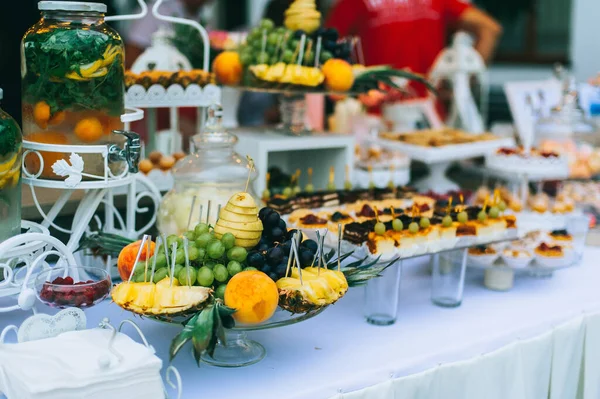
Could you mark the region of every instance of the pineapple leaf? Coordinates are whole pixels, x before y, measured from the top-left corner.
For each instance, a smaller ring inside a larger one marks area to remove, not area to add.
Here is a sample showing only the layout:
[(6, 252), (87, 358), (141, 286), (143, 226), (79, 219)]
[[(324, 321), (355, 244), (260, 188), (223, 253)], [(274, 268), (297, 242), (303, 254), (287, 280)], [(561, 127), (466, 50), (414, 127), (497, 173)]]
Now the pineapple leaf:
[[(342, 255), (340, 258), (340, 262), (342, 262), (353, 254), (354, 251), (352, 251)], [(338, 259), (336, 258), (327, 264), (327, 268), (331, 268), (337, 265)]]
[(333, 249), (328, 253), (323, 256), (325, 262), (329, 262), (331, 260), (335, 253), (335, 250)]
[[(377, 259), (364, 265), (356, 264), (359, 262), (354, 262), (352, 267), (348, 266), (342, 268), (342, 271), (347, 279), (348, 285), (352, 287), (361, 286), (367, 283), (371, 279), (381, 277), (383, 271), (397, 262), (398, 258), (393, 259), (388, 263), (382, 266), (375, 266), (380, 258)], [(362, 261), (366, 260), (365, 257)]]
[(171, 361), (188, 341), (192, 340), (194, 351), (194, 355), (198, 363), (202, 352), (208, 348), (211, 338), (214, 333), (214, 305), (210, 305), (192, 318), (186, 324), (183, 329), (173, 340), (170, 347), (170, 359)]

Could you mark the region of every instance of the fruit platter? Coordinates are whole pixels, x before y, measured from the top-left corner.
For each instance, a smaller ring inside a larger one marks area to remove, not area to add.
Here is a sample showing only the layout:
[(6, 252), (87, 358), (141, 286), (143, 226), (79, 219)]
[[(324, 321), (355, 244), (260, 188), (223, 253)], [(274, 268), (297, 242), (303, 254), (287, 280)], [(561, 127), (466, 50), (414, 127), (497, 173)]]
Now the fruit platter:
[(295, 0), (291, 4), (285, 13), (284, 27), (276, 27), (271, 19), (264, 19), (248, 33), (245, 42), (238, 47), (236, 51), (227, 51), (218, 55), (213, 62), (213, 70), (220, 84), (264, 91), (294, 94), (304, 94), (309, 92), (349, 94), (362, 93), (372, 89), (380, 89), (380, 84), (399, 89), (398, 78), (418, 81), (432, 88), (423, 76), (403, 70), (396, 70), (387, 66), (380, 66), (368, 68), (362, 65), (362, 50), (359, 39), (339, 37), (338, 31), (333, 28), (324, 29), (321, 25), (321, 17), (314, 0)]
[(353, 253), (335, 255), (335, 250), (325, 251), (323, 245), (307, 238), (300, 230), (290, 229), (279, 213), (268, 206), (259, 210), (254, 199), (246, 192), (239, 192), (231, 197), (227, 204), (219, 209), (219, 218), (214, 226), (201, 222), (182, 235), (158, 236), (154, 241), (147, 235), (140, 240), (132, 242), (122, 237), (99, 233), (83, 242), (83, 247), (93, 248), (97, 255), (118, 255), (118, 270), (122, 281), (113, 288), (111, 296), (114, 303), (131, 312), (154, 320), (183, 325), (183, 330), (172, 342), (170, 353), (173, 358), (187, 341), (192, 341), (196, 360), (227, 367), (241, 366), (255, 363), (264, 357), (264, 348), (257, 343), (245, 339), (244, 331), (278, 327), (299, 322), (315, 316), (343, 297), (350, 286), (362, 285), (370, 278), (376, 277), (392, 263), (384, 264), (363, 258), (350, 263), (345, 262)]

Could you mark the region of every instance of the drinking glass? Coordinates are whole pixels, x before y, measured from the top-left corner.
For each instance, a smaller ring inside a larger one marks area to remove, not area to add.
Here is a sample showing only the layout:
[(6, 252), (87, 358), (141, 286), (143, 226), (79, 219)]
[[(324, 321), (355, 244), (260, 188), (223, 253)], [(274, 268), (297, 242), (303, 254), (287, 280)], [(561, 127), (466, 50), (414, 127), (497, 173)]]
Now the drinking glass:
[(464, 285), (466, 271), (467, 249), (460, 249), (462, 250), (451, 251), (444, 254), (435, 254), (431, 256), (432, 268), (432, 284), (431, 299), (434, 304), (443, 307), (456, 307), (460, 306), (463, 297)]
[(399, 261), (385, 269), (380, 277), (369, 280), (365, 287), (365, 316), (368, 323), (382, 326), (394, 324), (397, 318), (401, 276), (402, 272), (402, 260)]

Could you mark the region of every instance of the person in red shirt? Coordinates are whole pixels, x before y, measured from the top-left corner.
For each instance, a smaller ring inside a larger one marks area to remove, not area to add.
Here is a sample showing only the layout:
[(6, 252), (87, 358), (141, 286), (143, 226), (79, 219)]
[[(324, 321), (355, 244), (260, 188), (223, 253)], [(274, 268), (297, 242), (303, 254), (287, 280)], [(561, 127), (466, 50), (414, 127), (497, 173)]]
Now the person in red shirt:
[[(407, 68), (416, 73), (427, 74), (432, 66), (437, 56), (447, 46), (447, 34), (449, 30), (465, 30), (475, 35), (475, 48), (487, 63), (490, 60), (502, 29), (496, 21), (485, 13), (464, 0), (338, 0), (331, 9), (326, 22), (326, 26), (336, 28), (341, 36), (354, 35), (360, 37), (366, 65), (389, 65), (398, 69)], [(421, 96), (425, 94), (425, 87), (415, 87)]]

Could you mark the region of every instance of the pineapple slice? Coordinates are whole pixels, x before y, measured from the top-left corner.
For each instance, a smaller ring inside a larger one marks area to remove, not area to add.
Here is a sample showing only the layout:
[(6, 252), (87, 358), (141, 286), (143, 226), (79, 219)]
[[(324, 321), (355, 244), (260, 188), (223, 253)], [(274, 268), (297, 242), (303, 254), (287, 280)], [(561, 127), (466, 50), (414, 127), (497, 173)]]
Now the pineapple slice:
[(152, 283), (138, 283), (124, 282), (114, 287), (112, 294), (112, 299), (116, 304), (125, 309), (138, 314), (153, 315), (173, 315), (186, 312), (190, 310), (195, 312), (202, 307), (209, 297), (212, 291), (208, 288), (200, 287), (179, 286), (177, 280), (173, 278), (173, 287), (169, 277), (167, 277), (156, 284)]

